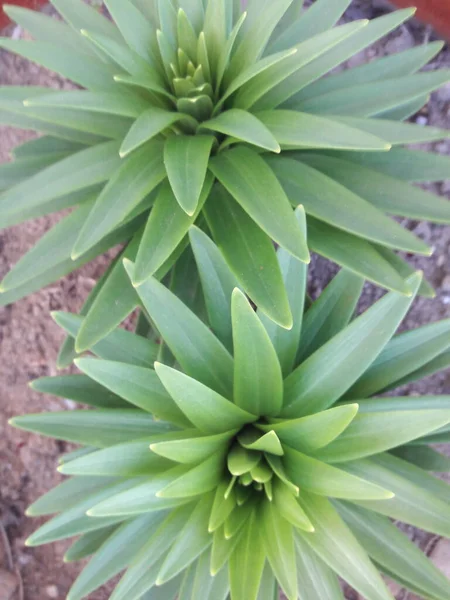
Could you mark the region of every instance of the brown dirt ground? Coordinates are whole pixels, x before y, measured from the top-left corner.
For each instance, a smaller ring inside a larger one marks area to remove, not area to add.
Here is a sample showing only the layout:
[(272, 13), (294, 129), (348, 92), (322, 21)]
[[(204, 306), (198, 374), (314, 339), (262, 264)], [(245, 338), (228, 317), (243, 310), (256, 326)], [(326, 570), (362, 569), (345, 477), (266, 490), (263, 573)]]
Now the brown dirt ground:
[[(64, 598), (78, 571), (78, 565), (63, 565), (62, 558), (67, 544), (60, 543), (35, 549), (25, 548), (24, 541), (36, 527), (37, 522), (26, 518), (23, 513), (29, 504), (59, 481), (60, 477), (55, 473), (58, 457), (67, 449), (64, 444), (17, 431), (7, 426), (7, 420), (17, 414), (65, 408), (58, 400), (35, 393), (26, 385), (35, 377), (56, 374), (55, 361), (62, 334), (49, 315), (50, 310), (77, 311), (94, 283), (107, 264), (107, 258), (101, 258), (90, 265), (28, 298), (0, 310), (0, 600), (44, 600), (48, 598)], [(450, 227), (437, 227), (425, 223), (407, 222), (407, 226), (436, 248), (432, 259), (416, 259), (415, 264), (424, 271), (437, 290), (437, 297), (434, 301), (419, 299), (413, 307), (403, 326), (408, 329), (450, 316)], [(51, 216), (0, 232), (0, 279), (20, 257), (59, 218)], [(62, 88), (66, 84), (59, 78), (19, 58), (0, 51), (0, 85), (44, 85)], [(404, 27), (384, 41), (353, 60), (352, 65), (407, 48), (428, 38), (433, 33), (428, 29), (415, 25)], [(450, 86), (433, 95), (429, 104), (421, 114), (430, 124), (450, 128)], [(31, 135), (26, 132), (20, 132), (0, 126), (0, 163), (9, 160), (9, 151)], [(333, 267), (321, 259), (314, 259), (309, 290), (316, 295), (329, 280), (334, 271)], [(440, 374), (406, 391), (412, 393), (450, 393), (450, 375)], [(358, 18), (376, 13), (379, 9), (367, 0), (354, 0), (347, 18)], [(408, 527), (408, 534), (424, 549), (431, 550), (437, 539)], [(380, 291), (367, 284), (361, 305), (366, 306), (379, 296)], [(17, 590), (11, 590), (1, 578), (2, 570), (16, 573)], [(433, 66), (450, 66), (450, 51), (445, 48)], [(450, 142), (441, 142), (432, 146), (435, 151), (450, 154)], [(90, 600), (105, 600), (108, 596), (107, 591), (103, 590), (90, 596)], [(435, 186), (435, 192), (449, 195), (450, 185)], [(358, 597), (348, 589), (348, 599)], [(380, 8), (384, 0), (374, 0)], [(403, 591), (397, 598), (406, 599)]]

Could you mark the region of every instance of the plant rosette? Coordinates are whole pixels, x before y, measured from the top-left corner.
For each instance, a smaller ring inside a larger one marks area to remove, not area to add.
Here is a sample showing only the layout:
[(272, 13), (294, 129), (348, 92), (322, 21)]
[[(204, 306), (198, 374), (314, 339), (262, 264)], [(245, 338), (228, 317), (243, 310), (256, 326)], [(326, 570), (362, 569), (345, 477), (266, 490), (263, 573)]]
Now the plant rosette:
[[(337, 74), (334, 69), (396, 28), (414, 13), (409, 8), (369, 21), (363, 20), (336, 26), (351, 0), (318, 0), (305, 11), (300, 0), (251, 0), (243, 13), (238, 0), (105, 0), (111, 21), (81, 0), (51, 0), (64, 22), (16, 6), (6, 7), (7, 14), (31, 34), (35, 41), (0, 39), (0, 46), (55, 71), (84, 89), (62, 91), (33, 86), (0, 88), (0, 122), (45, 134), (15, 149), (13, 162), (0, 166), (0, 206), (3, 227), (69, 207), (77, 208), (47, 233), (1, 282), (1, 303), (7, 304), (46, 285), (121, 242), (129, 242), (123, 255), (135, 263), (135, 284), (151, 276), (161, 280), (177, 260), (188, 242), (187, 233), (192, 223), (208, 228), (243, 290), (264, 314), (286, 329), (294, 322), (275, 255), (273, 241), (307, 264), (311, 250), (389, 290), (411, 294), (407, 278), (413, 271), (395, 251), (430, 255), (431, 249), (390, 216), (450, 223), (450, 203), (410, 184), (448, 178), (449, 158), (402, 147), (409, 144), (434, 141), (449, 136), (447, 131), (402, 122), (427, 102), (428, 94), (449, 80), (448, 70), (419, 72), (442, 48), (441, 42), (424, 45)], [(126, 274), (119, 259), (99, 285), (84, 310), (86, 318), (75, 345), (79, 351), (88, 349), (118, 325), (141, 301), (132, 289), (116, 303), (117, 291), (126, 287)], [(307, 213), (308, 243), (295, 218), (294, 209), (301, 203)], [(434, 290), (424, 281), (419, 293), (432, 296)]]
[[(343, 599), (338, 575), (368, 600), (393, 600), (381, 576), (382, 572), (424, 599), (449, 600), (449, 581), (389, 519), (402, 521), (442, 536), (450, 536), (450, 486), (427, 471), (450, 471), (450, 460), (429, 446), (450, 440), (450, 396), (376, 397), (380, 394), (449, 366), (450, 321), (439, 322), (394, 336), (420, 286), (421, 274), (416, 272), (408, 281), (413, 296), (390, 292), (360, 316), (353, 318), (364, 279), (344, 269), (305, 311), (306, 265), (281, 248), (277, 255), (293, 310), (294, 324), (290, 331), (279, 327), (250, 305), (214, 242), (195, 226), (189, 234), (203, 285), (203, 293), (194, 299), (180, 278), (169, 289), (152, 277), (136, 287), (145, 310), (137, 334), (118, 329), (91, 349), (98, 358), (82, 357), (75, 362), (83, 374), (45, 378), (35, 381), (32, 388), (87, 404), (95, 408), (15, 417), (11, 423), (19, 428), (82, 445), (78, 450), (62, 457), (59, 471), (71, 477), (37, 501), (27, 511), (32, 517), (58, 513), (29, 538), (30, 547), (79, 536), (65, 556), (66, 562), (92, 557), (68, 594), (68, 600), (79, 600), (119, 573), (125, 571), (110, 600), (163, 599), (274, 600), (280, 587), (289, 600)], [(76, 335), (83, 318), (58, 312), (53, 317), (72, 337)], [(198, 314), (210, 316), (202, 321), (178, 296), (189, 297)], [(127, 260), (124, 266), (133, 281), (136, 265)], [(305, 229), (304, 212), (297, 210), (298, 225)]]

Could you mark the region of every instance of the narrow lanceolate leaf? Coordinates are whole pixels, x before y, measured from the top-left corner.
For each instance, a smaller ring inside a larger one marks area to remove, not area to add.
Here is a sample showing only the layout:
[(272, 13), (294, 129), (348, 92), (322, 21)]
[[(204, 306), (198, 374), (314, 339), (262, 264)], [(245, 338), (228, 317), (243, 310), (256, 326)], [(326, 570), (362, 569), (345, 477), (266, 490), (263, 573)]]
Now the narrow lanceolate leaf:
[(115, 394), (141, 409), (152, 414), (158, 418), (171, 422), (177, 425), (189, 427), (190, 423), (184, 416), (172, 399), (165, 390), (156, 374), (153, 370), (139, 366), (131, 365), (115, 361), (101, 360), (89, 358), (81, 358), (76, 360), (77, 367), (91, 378)]
[(259, 147), (276, 153), (280, 152), (280, 145), (267, 127), (257, 117), (246, 111), (238, 109), (230, 109), (211, 120), (202, 123), (200, 127), (210, 130), (218, 132), (230, 137), (232, 141), (238, 140), (252, 144)]
[[(103, 359), (131, 364), (137, 366), (151, 366), (156, 358), (157, 352), (157, 345), (152, 341), (136, 335), (119, 327), (90, 349), (94, 354)], [(76, 337), (83, 323), (83, 318), (79, 316), (68, 313), (58, 312), (54, 312), (50, 314), (57, 324), (73, 337)]]
[(269, 130), (281, 146), (293, 149), (297, 147), (304, 148), (332, 148), (360, 150), (390, 150), (390, 144), (380, 137), (351, 126), (338, 121), (292, 110), (275, 110), (271, 111), (257, 112), (256, 115)]
[(188, 215), (193, 215), (197, 207), (204, 184), (207, 171), (209, 158), (214, 140), (213, 136), (185, 136), (178, 135), (169, 137), (164, 146), (164, 162), (171, 187), (180, 206)]
[[(125, 567), (130, 564), (143, 547), (154, 530), (161, 522), (165, 516), (164, 512), (141, 516), (123, 524), (103, 545), (77, 579), (69, 591), (68, 600), (80, 600), (118, 573)], [(123, 552), (125, 546), (127, 551)]]
[(229, 268), (218, 248), (206, 234), (197, 227), (191, 226), (189, 233), (189, 238), (194, 254), (202, 285), (209, 322), (215, 334), (229, 351), (233, 349), (231, 318), (231, 296), (233, 291), (238, 285), (237, 280)]
[[(222, 186), (215, 186), (210, 203), (205, 206), (204, 211), (214, 239), (224, 256), (231, 270), (242, 287), (259, 309), (279, 325), (290, 330), (292, 326), (292, 316), (277, 257), (271, 240), (230, 196)], [(234, 232), (233, 239), (229, 234), (229, 230)]]
[(204, 385), (172, 368), (156, 362), (155, 366), (156, 371), (166, 389), (187, 417), (195, 426), (206, 434), (216, 434), (240, 428), (245, 424), (253, 421), (256, 417), (231, 402)]
[[(276, 252), (288, 296), (293, 318), (293, 325), (291, 331), (281, 328), (263, 314), (258, 314), (276, 350), (284, 377), (291, 372), (295, 362), (303, 320), (305, 304), (307, 276), (308, 269), (306, 265), (281, 248)], [(306, 217), (304, 209), (300, 204), (294, 212), (306, 239)]]
[[(280, 181), (290, 201), (294, 206), (301, 200), (307, 213), (328, 224), (368, 240), (397, 249), (429, 255), (431, 251), (429, 247), (410, 232), (388, 217), (370, 203), (339, 184), (331, 178), (301, 162), (301, 155), (299, 155), (300, 160), (296, 161), (285, 157), (271, 159), (269, 163)], [(352, 214), (351, 224), (348, 217), (349, 209)]]
[(420, 446), (406, 445), (394, 449), (391, 454), (427, 471), (446, 473), (450, 471), (450, 458), (441, 453), (434, 450), (430, 447), (426, 446)]
[(304, 489), (321, 496), (360, 500), (386, 500), (393, 497), (393, 493), (365, 479), (358, 477), (349, 477), (349, 473), (312, 458), (285, 446), (284, 463), (287, 471), (295, 484)]
[(299, 504), (298, 500), (292, 492), (282, 481), (275, 480), (273, 494), (273, 499), (274, 505), (279, 512), (281, 516), (295, 527), (309, 532), (313, 532), (314, 528), (311, 523), (306, 514)]
[(329, 566), (359, 592), (371, 600), (392, 600), (392, 596), (388, 591), (380, 575), (368, 557), (366, 552), (332, 506), (327, 499), (305, 492), (301, 495), (301, 503), (315, 528), (314, 534), (304, 534), (298, 530), (297, 535), (305, 543)]
[(223, 464), (225, 453), (225, 449), (223, 448), (207, 458), (197, 466), (192, 466), (186, 473), (175, 479), (161, 490), (157, 492), (157, 496), (161, 498), (187, 498), (203, 496), (216, 488), (222, 477), (221, 468)]
[(350, 271), (343, 269), (333, 279), (308, 310), (305, 315), (297, 355), (297, 364), (307, 358), (347, 326), (355, 311), (364, 283), (363, 278)]
[[(289, 376), (285, 383), (285, 407), (282, 416), (297, 417), (329, 407), (344, 393), (375, 359), (392, 336), (407, 311), (420, 284), (422, 274), (418, 273), (409, 280), (413, 293), (412, 298), (393, 293), (388, 294), (345, 329), (312, 355)], [(372, 335), (372, 330), (377, 332), (376, 342)], [(368, 346), (367, 340), (370, 335), (372, 343)]]
[(272, 503), (265, 502), (261, 512), (262, 520), (261, 537), (266, 553), (267, 558), (272, 568), (274, 574), (288, 598), (297, 598), (297, 577), (295, 555), (293, 529), (292, 525), (284, 518), (280, 515)]
[(136, 6), (129, 0), (107, 0), (105, 3), (110, 13), (117, 25), (127, 44), (138, 54), (152, 64), (153, 60), (151, 49), (153, 45), (154, 33), (147, 20)]
[(85, 404), (99, 408), (130, 408), (128, 402), (91, 379), (84, 375), (65, 375), (56, 377), (44, 377), (31, 382), (30, 387), (39, 392), (53, 395), (80, 403)]
[(404, 581), (415, 586), (425, 597), (429, 596), (440, 600), (444, 600), (448, 594), (448, 580), (407, 536), (388, 520), (361, 508), (338, 502), (337, 509), (369, 556), (379, 565), (387, 568), (398, 576)]
[(333, 463), (343, 462), (380, 453), (430, 433), (450, 423), (450, 410), (424, 410), (420, 411), (411, 411), (364, 413), (356, 416), (344, 432), (336, 439), (327, 446), (318, 451), (315, 455), (322, 460)]
[(302, 418), (276, 422), (268, 425), (258, 423), (258, 427), (264, 431), (274, 431), (283, 442), (293, 448), (302, 452), (313, 452), (328, 445), (345, 431), (357, 414), (358, 410), (358, 404), (350, 404), (333, 408)]
[[(194, 223), (210, 193), (213, 180), (212, 175), (207, 175), (200, 196), (197, 208), (191, 217), (180, 206), (168, 181), (163, 184), (160, 189), (144, 231), (136, 258), (135, 275), (136, 282), (142, 282), (157, 271), (162, 264), (166, 261), (182, 242), (190, 227)], [(163, 230), (165, 235), (160, 235)]]
[(331, 600), (344, 600), (342, 589), (335, 573), (311, 548), (300, 535), (296, 535), (295, 539), (297, 563), (297, 570), (299, 587), (302, 591), (302, 600), (315, 600), (318, 594), (320, 598), (328, 598)]
[(97, 146), (83, 150), (47, 168), (0, 195), (0, 206), (2, 213), (7, 217), (17, 214), (25, 209), (43, 204), (62, 196), (108, 180), (118, 168), (120, 161), (117, 142), (107, 142)]
[(99, 549), (106, 541), (117, 529), (120, 525), (112, 525), (102, 529), (86, 533), (81, 536), (73, 543), (65, 554), (63, 559), (65, 563), (75, 562), (89, 557), (96, 553)]
[(449, 348), (450, 344), (450, 320), (444, 320), (396, 336), (392, 339), (371, 366), (346, 394), (346, 399), (357, 398), (365, 398), (391, 387), (411, 373), (427, 364)]
[(258, 527), (256, 527), (257, 519), (257, 515), (255, 510), (253, 510), (247, 522), (240, 538), (229, 560), (229, 574), (231, 591), (232, 597), (238, 600), (257, 600), (258, 593), (260, 582), (264, 567), (265, 556)]
[[(427, 531), (449, 537), (449, 523), (450, 509), (448, 501), (449, 488), (448, 484), (438, 480), (421, 469), (389, 454), (382, 454), (372, 458), (353, 461), (340, 465), (346, 471), (355, 475), (368, 477), (379, 485), (388, 486), (396, 496), (387, 501), (356, 501), (356, 503), (368, 509), (426, 530)], [(439, 496), (436, 492), (434, 486), (438, 486)]]
[(173, 430), (173, 427), (164, 422), (156, 422), (152, 416), (141, 411), (120, 409), (106, 410), (93, 411), (81, 410), (69, 412), (61, 412), (43, 413), (18, 417), (11, 420), (12, 425), (21, 429), (54, 438), (72, 442), (101, 448), (128, 441)]
[(170, 460), (184, 464), (198, 463), (203, 461), (213, 454), (226, 448), (232, 432), (227, 432), (211, 436), (201, 436), (195, 435), (182, 437), (180, 433), (180, 439), (169, 441), (163, 441), (150, 444), (151, 450), (157, 454)]
[(235, 365), (234, 370), (234, 400), (238, 406), (254, 414), (263, 416), (278, 414), (283, 402), (283, 384), (281, 368), (274, 348), (260, 320), (241, 291), (235, 288), (232, 299), (232, 316)]
[(126, 156), (141, 146), (155, 137), (160, 133), (167, 129), (175, 123), (183, 118), (180, 113), (167, 111), (153, 106), (152, 108), (140, 113), (125, 138), (121, 146), (120, 151), (121, 158)]
[(301, 228), (295, 217), (288, 200), (282, 188), (274, 174), (261, 157), (249, 149), (241, 147), (220, 154), (211, 161), (210, 167), (215, 175), (234, 198), (257, 224), (274, 240), (300, 260), (304, 262), (309, 262), (309, 251)]
[(74, 258), (84, 253), (105, 235), (118, 226), (145, 197), (152, 192), (165, 177), (165, 173), (161, 155), (162, 147), (158, 142), (151, 142), (123, 161), (117, 172), (110, 180), (97, 200), (94, 207), (81, 232), (73, 250)]
[[(233, 358), (207, 327), (173, 294), (153, 278), (149, 278), (137, 288), (138, 293), (151, 318), (155, 323), (162, 336), (186, 373), (226, 397), (231, 397), (233, 374)], [(127, 263), (126, 267), (131, 278), (135, 277), (132, 263)]]

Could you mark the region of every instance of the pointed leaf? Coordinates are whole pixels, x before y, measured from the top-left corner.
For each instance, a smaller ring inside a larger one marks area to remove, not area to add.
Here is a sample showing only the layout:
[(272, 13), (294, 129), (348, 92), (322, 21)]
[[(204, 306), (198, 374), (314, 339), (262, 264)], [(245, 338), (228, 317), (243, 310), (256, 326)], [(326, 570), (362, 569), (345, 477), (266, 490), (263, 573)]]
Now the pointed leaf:
[(425, 470), (430, 471), (444, 473), (450, 472), (450, 458), (426, 446), (418, 446), (406, 445), (394, 449), (391, 454)]
[(259, 451), (272, 454), (278, 456), (282, 456), (284, 452), (281, 444), (276, 432), (268, 428), (268, 433), (262, 435), (255, 429), (242, 431), (238, 436), (239, 443), (246, 449), (251, 450)]
[(225, 449), (223, 448), (211, 456), (198, 465), (193, 467), (186, 473), (172, 482), (157, 493), (157, 496), (161, 498), (186, 498), (202, 496), (216, 488), (222, 477), (221, 468), (224, 462)]
[(278, 414), (283, 402), (283, 385), (281, 369), (275, 350), (261, 322), (245, 297), (240, 290), (235, 289), (232, 298), (232, 316), (235, 365), (234, 376), (234, 399), (237, 405), (253, 414), (264, 416)]
[[(296, 369), (285, 382), (285, 407), (283, 416), (297, 417), (329, 407), (347, 390), (377, 357), (391, 337), (408, 310), (421, 281), (421, 273), (409, 279), (413, 292), (413, 297), (407, 297), (394, 293), (388, 294), (362, 315), (352, 322), (345, 330), (338, 334), (318, 350)], [(367, 343), (368, 336), (372, 336), (372, 330), (377, 332), (376, 339), (372, 337), (370, 347)]]
[(65, 554), (63, 559), (65, 563), (75, 562), (86, 558), (96, 553), (99, 549), (117, 529), (119, 525), (112, 525), (102, 529), (93, 531), (82, 535), (73, 543)]
[(207, 435), (223, 433), (240, 427), (245, 424), (255, 420), (255, 416), (240, 408), (208, 387), (176, 370), (156, 362), (155, 369), (162, 382), (174, 400), (192, 423)]
[(228, 481), (223, 481), (218, 486), (215, 495), (208, 526), (208, 530), (210, 533), (214, 532), (220, 528), (229, 516), (236, 506), (236, 501), (234, 493), (226, 495), (226, 493), (228, 486)]
[(179, 113), (167, 111), (157, 107), (153, 107), (137, 115), (138, 117), (127, 134), (120, 148), (120, 156), (124, 157), (137, 149), (152, 139), (178, 121), (183, 118)]
[(295, 536), (295, 543), (297, 551), (297, 570), (299, 586), (301, 590), (301, 600), (315, 600), (317, 596), (331, 600), (344, 600), (343, 593), (337, 577), (333, 570), (312, 550), (300, 535)]
[[(169, 347), (186, 373), (219, 393), (231, 396), (233, 371), (233, 361), (231, 356), (205, 325), (178, 299), (169, 290), (152, 278), (150, 278), (136, 288), (149, 315), (156, 325), (162, 337)], [(126, 267), (129, 274), (133, 277), (133, 263), (127, 263)]]
[(183, 464), (198, 463), (203, 461), (213, 454), (225, 448), (228, 442), (232, 436), (234, 432), (227, 432), (213, 436), (197, 437), (196, 436), (170, 441), (155, 442), (150, 445), (150, 449), (158, 455)]
[(349, 477), (349, 473), (305, 455), (286, 446), (284, 462), (286, 470), (294, 482), (302, 489), (323, 496), (360, 500), (386, 500), (392, 498), (394, 494), (390, 491), (359, 477)]
[(297, 498), (292, 493), (282, 482), (276, 481), (274, 485), (274, 505), (281, 515), (285, 519), (295, 527), (309, 532), (313, 532), (314, 528), (298, 502)]
[[(268, 237), (245, 212), (230, 196), (223, 187), (215, 186), (213, 199), (205, 205), (204, 212), (215, 240), (231, 270), (244, 290), (261, 311), (278, 324), (285, 328), (290, 328), (292, 324), (292, 316), (279, 265), (273, 245)], [(229, 236), (232, 230), (233, 236)]]
[(222, 153), (211, 161), (210, 167), (214, 174), (253, 220), (270, 236), (283, 247), (303, 262), (309, 262), (309, 254), (303, 233), (290, 207), (289, 202), (282, 188), (274, 174), (261, 157), (248, 148), (239, 147), (232, 150)]
[(107, 8), (128, 45), (143, 58), (153, 64), (153, 58), (151, 50), (153, 45), (154, 33), (147, 20), (136, 6), (129, 0), (104, 0)]

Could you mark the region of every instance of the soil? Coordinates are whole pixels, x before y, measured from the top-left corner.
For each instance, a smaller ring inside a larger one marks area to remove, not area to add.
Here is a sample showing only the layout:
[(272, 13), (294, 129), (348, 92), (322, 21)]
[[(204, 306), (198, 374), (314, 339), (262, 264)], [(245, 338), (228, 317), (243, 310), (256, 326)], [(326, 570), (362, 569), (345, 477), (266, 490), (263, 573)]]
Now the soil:
[[(25, 517), (24, 512), (29, 504), (56, 484), (61, 477), (54, 472), (59, 456), (66, 451), (67, 445), (17, 431), (7, 425), (7, 420), (17, 414), (72, 408), (55, 398), (42, 396), (32, 391), (26, 384), (37, 377), (56, 374), (55, 360), (63, 335), (48, 314), (53, 310), (77, 311), (96, 280), (105, 268), (109, 258), (102, 257), (84, 268), (43, 290), (6, 308), (0, 308), (0, 394), (2, 406), (0, 413), (0, 600), (40, 600), (64, 598), (79, 569), (79, 565), (63, 564), (62, 559), (67, 543), (59, 543), (35, 549), (24, 547), (24, 541), (40, 523)], [(411, 259), (415, 266), (423, 270), (438, 292), (435, 300), (418, 299), (402, 326), (407, 329), (450, 316), (450, 227), (439, 227), (425, 223), (405, 221), (405, 225), (434, 247), (433, 259)], [(59, 217), (50, 216), (0, 232), (0, 279)], [(44, 85), (54, 87), (66, 87), (66, 83), (58, 77), (19, 58), (0, 50), (0, 85)], [(352, 60), (351, 66), (422, 43), (433, 36), (432, 29), (415, 23), (406, 26)], [(433, 95), (428, 105), (416, 118), (420, 122), (450, 128), (450, 85)], [(315, 256), (311, 270), (310, 292), (316, 296), (337, 270), (332, 265)], [(347, 19), (377, 16), (387, 8), (384, 0), (355, 0), (346, 15)], [(450, 374), (444, 373), (412, 386), (403, 393), (450, 393)], [(29, 138), (31, 134), (0, 127), (0, 162), (8, 161), (13, 147)], [(410, 536), (430, 555), (439, 539), (412, 528), (406, 528)], [(366, 285), (360, 309), (370, 304), (383, 293), (370, 285)], [(446, 47), (429, 68), (450, 67), (450, 50)], [(450, 154), (450, 141), (429, 145), (436, 152)], [(450, 186), (449, 182), (433, 187), (436, 192), (449, 197)], [(89, 596), (90, 600), (104, 600), (109, 597), (106, 589)], [(25, 36), (20, 28), (8, 30), (14, 37)], [(399, 591), (398, 598), (412, 600), (412, 596)], [(346, 590), (348, 599), (357, 598), (354, 592)]]

